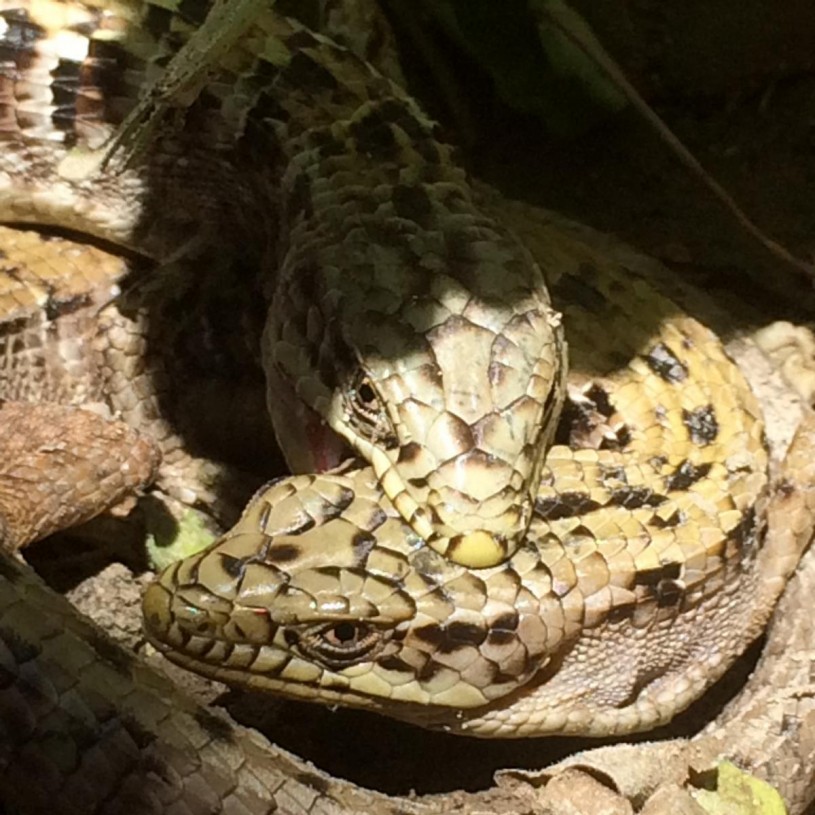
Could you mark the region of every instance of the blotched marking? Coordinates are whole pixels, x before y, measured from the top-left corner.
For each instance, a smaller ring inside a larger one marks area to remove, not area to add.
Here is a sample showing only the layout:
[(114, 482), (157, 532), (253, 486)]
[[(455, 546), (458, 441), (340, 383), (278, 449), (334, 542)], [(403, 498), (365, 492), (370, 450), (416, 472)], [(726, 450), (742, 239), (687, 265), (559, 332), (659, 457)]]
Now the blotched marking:
[(686, 490), (693, 484), (705, 477), (711, 469), (711, 463), (705, 463), (697, 465), (685, 459), (671, 475), (667, 476), (665, 480), (666, 490), (670, 491), (679, 490), (679, 491)]
[(655, 492), (650, 488), (645, 486), (635, 487), (626, 486), (613, 490), (610, 497), (609, 504), (613, 506), (620, 506), (630, 510), (637, 509), (644, 507), (657, 507), (666, 502), (668, 497)]
[(554, 496), (542, 498), (536, 498), (534, 506), (534, 514), (544, 520), (551, 521), (574, 517), (598, 510), (602, 505), (585, 493), (577, 492), (565, 492)]
[(361, 153), (372, 158), (383, 159), (391, 159), (399, 149), (397, 143), (391, 122), (385, 117), (380, 109), (375, 108), (367, 113), (359, 120), (352, 122), (350, 130)]
[(689, 374), (688, 366), (678, 358), (665, 343), (658, 343), (643, 357), (650, 369), (666, 382), (676, 384), (685, 381)]
[(235, 579), (241, 579), (246, 563), (246, 558), (238, 558), (224, 553), (220, 553), (219, 557), (221, 568), (231, 577)]
[(683, 421), (688, 431), (691, 440), (695, 445), (705, 446), (715, 441), (718, 435), (719, 426), (714, 406), (709, 404), (690, 411), (683, 409), (682, 413)]
[(685, 594), (685, 587), (680, 578), (682, 571), (682, 564), (677, 562), (670, 562), (654, 568), (641, 570), (634, 574), (634, 584), (647, 587), (653, 594), (659, 608), (677, 605)]

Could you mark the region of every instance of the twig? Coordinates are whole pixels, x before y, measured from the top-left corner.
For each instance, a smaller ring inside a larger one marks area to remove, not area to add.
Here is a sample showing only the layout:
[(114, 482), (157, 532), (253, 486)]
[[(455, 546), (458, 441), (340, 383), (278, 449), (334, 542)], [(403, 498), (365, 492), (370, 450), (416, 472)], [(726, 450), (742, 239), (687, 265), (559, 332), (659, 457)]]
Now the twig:
[(783, 246), (765, 234), (742, 210), (727, 190), (705, 171), (702, 165), (639, 94), (616, 63), (597, 41), (580, 31), (580, 26), (573, 26), (568, 19), (569, 10), (560, 3), (534, 3), (536, 12), (594, 63), (619, 89), (638, 113), (647, 121), (674, 153), (683, 165), (702, 182), (733, 216), (742, 227), (768, 250), (776, 258), (786, 262), (805, 275), (811, 281), (815, 281), (815, 267), (798, 258)]

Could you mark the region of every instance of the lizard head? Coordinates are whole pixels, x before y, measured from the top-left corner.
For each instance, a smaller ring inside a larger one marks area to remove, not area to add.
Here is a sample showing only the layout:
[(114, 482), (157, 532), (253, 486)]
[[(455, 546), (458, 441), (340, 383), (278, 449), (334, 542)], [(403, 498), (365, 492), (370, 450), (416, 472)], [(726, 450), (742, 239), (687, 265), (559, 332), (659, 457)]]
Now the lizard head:
[[(455, 205), (448, 199), (445, 207), (452, 226), (434, 233), (397, 220), (358, 218), (346, 236), (292, 270), (282, 268), (280, 293), (271, 307), (263, 344), (269, 386), (267, 399), (285, 455), (295, 472), (324, 471), (342, 460), (339, 439), (360, 459), (371, 464), (383, 490), (407, 524), (434, 549), (453, 561), (475, 568), (498, 564), (516, 549), (528, 529), (545, 450), (550, 443), (564, 394), (565, 352), (559, 316), (550, 306), (540, 271), (517, 241), (491, 221), (467, 213), (456, 220), (449, 212)], [(383, 201), (380, 208), (393, 210), (393, 202)], [(383, 236), (382, 220), (392, 228)]]
[(476, 571), (467, 570), (426, 547), (379, 494), (371, 468), (348, 475), (302, 476), (282, 480), (255, 498), (235, 528), (207, 550), (167, 568), (144, 596), (146, 634), (170, 659), (187, 668), (231, 684), (324, 703), (379, 709), (387, 715), (437, 727), (466, 709), (479, 709), (528, 683), (562, 635), (561, 629), (545, 627), (538, 599), (525, 583), (529, 573), (542, 573), (539, 557), (528, 546), (502, 566)]

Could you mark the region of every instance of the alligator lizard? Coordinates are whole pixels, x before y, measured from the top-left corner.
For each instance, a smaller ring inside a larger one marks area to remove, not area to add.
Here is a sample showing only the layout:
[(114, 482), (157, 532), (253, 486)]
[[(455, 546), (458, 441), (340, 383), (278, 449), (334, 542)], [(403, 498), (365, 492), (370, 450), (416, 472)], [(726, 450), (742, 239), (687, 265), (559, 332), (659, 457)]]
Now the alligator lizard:
[[(212, 584), (200, 584), (201, 563), (179, 565), (145, 600), (152, 635), (178, 649), (173, 656), (205, 671), (299, 695), (371, 705), (422, 723), (490, 735), (525, 735), (543, 732), (621, 733), (662, 722), (701, 692), (757, 632), (800, 551), (801, 541), (773, 533), (765, 547), (766, 454), (759, 411), (745, 383), (713, 335), (651, 289), (596, 258), (570, 264), (582, 250), (569, 247), (563, 257), (539, 256), (573, 335), (596, 338), (599, 317), (621, 343), (583, 369), (592, 344), (576, 345), (568, 439), (541, 459), (562, 397), (559, 316), (550, 308), (538, 267), (499, 219), (480, 206), (425, 119), (401, 90), (370, 73), (343, 50), (273, 15), (262, 16), (176, 130), (160, 137), (145, 169), (95, 175), (75, 145), (97, 147), (123, 113), (89, 90), (64, 101), (48, 73), (72, 70), (103, 88), (116, 61), (128, 64), (127, 81), (140, 83), (147, 53), (178, 45), (186, 28), (171, 11), (135, 4), (121, 8), (139, 22), (120, 33), (116, 17), (85, 6), (47, 4), (51, 12), (77, 14), (60, 29), (34, 4), (14, 11), (3, 5), (4, 45), (16, 72), (26, 66), (24, 91), (41, 86), (45, 97), (22, 105), (18, 86), (3, 99), (8, 138), (0, 210), (9, 221), (57, 223), (138, 251), (160, 262), (207, 257), (214, 250), (197, 224), (219, 224), (241, 249), (248, 235), (265, 237), (281, 270), (263, 345), (273, 398), (293, 389), (374, 465), (372, 471), (291, 481), (251, 506), (225, 545), (240, 544), (236, 556), (212, 549)], [(344, 565), (314, 566), (312, 552), (276, 534), (334, 535), (333, 521), (361, 535), (333, 537)], [(251, 133), (265, 136), (282, 157), (266, 178), (253, 178), (266, 199), (222, 171), (258, 165)], [(346, 219), (324, 223), (315, 213), (345, 214), (345, 206), (378, 216), (362, 222), (366, 255)], [(289, 432), (293, 406), (284, 399), (278, 432), (293, 459), (312, 448)], [(407, 282), (374, 272), (404, 266), (403, 250), (424, 272)], [(464, 370), (449, 343), (464, 337), (476, 353), (473, 368)], [(305, 617), (275, 587), (300, 578)], [(231, 620), (232, 602), (249, 585), (266, 604), (237, 603), (240, 625)], [(630, 651), (638, 669), (623, 678), (609, 657)], [(276, 213), (274, 234), (253, 222), (259, 205)], [(364, 592), (377, 586), (395, 606), (382, 613)], [(353, 275), (334, 252), (347, 233), (350, 241)], [(315, 616), (308, 592), (326, 592), (325, 616)], [(298, 502), (276, 503), (317, 485), (305, 511)], [(367, 185), (350, 185), (347, 173), (364, 167)], [(178, 187), (195, 191), (192, 199), (169, 206)], [(221, 197), (200, 189), (201, 177), (228, 191)], [(398, 291), (389, 320), (373, 319), (389, 309), (388, 286)], [(590, 686), (580, 680), (588, 663), (599, 669)], [(506, 400), (480, 405), (484, 387)], [(240, 94), (223, 91), (223, 76), (236, 80)], [(507, 553), (511, 559), (480, 572), (464, 566), (487, 566)], [(315, 94), (327, 103), (318, 114), (309, 102)], [(441, 229), (441, 243), (416, 241)], [(218, 607), (212, 618), (191, 599)], [(249, 570), (266, 576), (256, 585), (245, 578)], [(394, 322), (410, 327), (410, 336), (393, 331)], [(357, 300), (341, 289), (350, 277)], [(329, 168), (343, 178), (337, 193)], [(412, 387), (429, 398), (417, 406)], [(342, 165), (350, 146), (354, 164)]]
[[(549, 276), (554, 302), (563, 312), (570, 350), (569, 401), (556, 446), (548, 452), (531, 530), (519, 551), (497, 568), (468, 570), (427, 549), (378, 492), (371, 471), (283, 480), (255, 499), (238, 524), (210, 549), (170, 567), (144, 597), (147, 634), (172, 661), (230, 684), (326, 703), (364, 707), (429, 727), (490, 738), (565, 733), (607, 735), (642, 730), (667, 722), (715, 681), (760, 631), (811, 533), (811, 517), (790, 480), (773, 499), (787, 508), (767, 521), (767, 458), (760, 410), (744, 378), (714, 335), (633, 272), (587, 247), (539, 214), (526, 210), (532, 225), (519, 230)], [(521, 209), (505, 205), (519, 228)], [(598, 346), (597, 335), (614, 339)]]

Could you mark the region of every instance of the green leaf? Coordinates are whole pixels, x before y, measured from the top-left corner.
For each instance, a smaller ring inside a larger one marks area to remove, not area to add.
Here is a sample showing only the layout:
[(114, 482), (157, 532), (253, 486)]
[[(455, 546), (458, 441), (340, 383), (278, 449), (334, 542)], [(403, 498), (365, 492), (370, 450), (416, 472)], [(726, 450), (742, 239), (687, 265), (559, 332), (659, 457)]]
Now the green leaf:
[(781, 795), (769, 784), (741, 770), (730, 762), (722, 762), (717, 769), (715, 790), (701, 789), (694, 791), (694, 799), (711, 815), (786, 815), (787, 811)]

